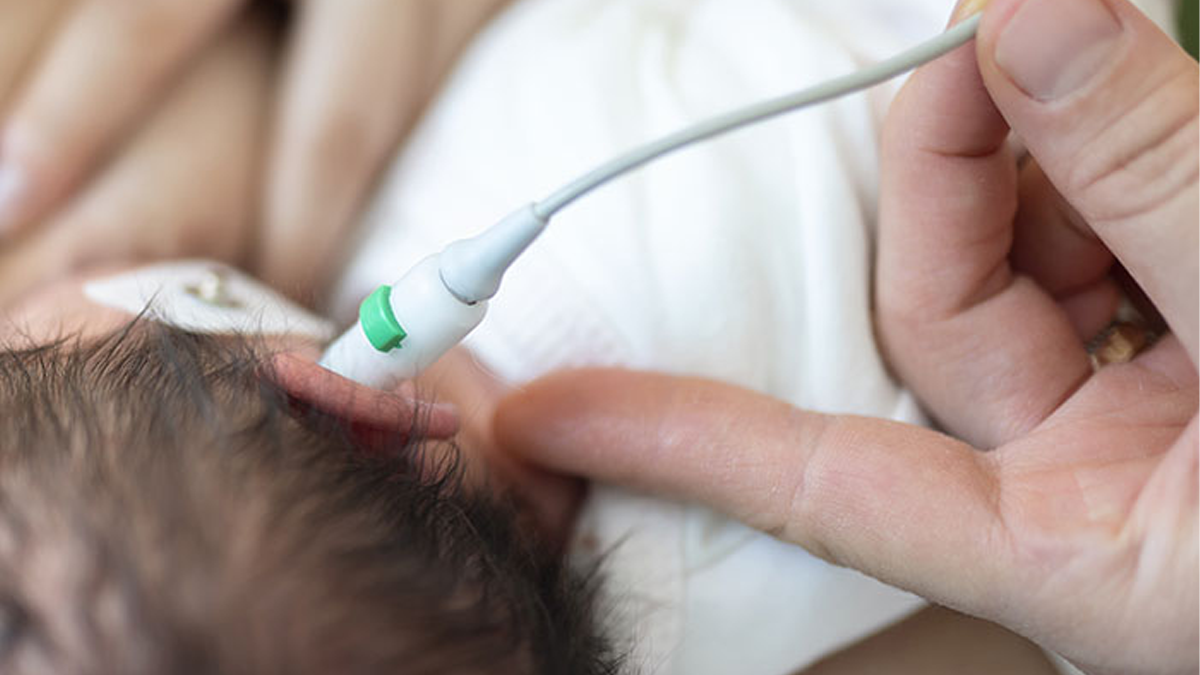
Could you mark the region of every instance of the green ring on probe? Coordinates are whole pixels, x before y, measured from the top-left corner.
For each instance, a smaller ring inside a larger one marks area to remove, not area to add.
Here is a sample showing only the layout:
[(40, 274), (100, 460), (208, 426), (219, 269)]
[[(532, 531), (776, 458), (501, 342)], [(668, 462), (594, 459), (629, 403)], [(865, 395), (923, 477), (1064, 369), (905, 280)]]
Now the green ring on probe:
[(390, 301), (391, 287), (387, 285), (382, 285), (363, 301), (359, 309), (360, 324), (367, 339), (376, 350), (386, 353), (398, 347), (408, 335), (395, 317)]

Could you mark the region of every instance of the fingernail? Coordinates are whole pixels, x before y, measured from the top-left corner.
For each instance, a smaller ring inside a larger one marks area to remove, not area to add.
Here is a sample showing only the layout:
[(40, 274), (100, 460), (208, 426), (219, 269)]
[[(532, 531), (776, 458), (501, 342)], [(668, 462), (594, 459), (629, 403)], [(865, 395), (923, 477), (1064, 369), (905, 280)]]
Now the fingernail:
[(1122, 29), (1121, 24), (1101, 0), (1029, 0), (1020, 7), (1004, 29), (997, 43), (995, 54), (996, 62), (1020, 88), (1033, 98), (1043, 101), (1059, 99), (1079, 89), (1097, 75), (1115, 50)]
[(7, 235), (17, 224), (26, 185), (26, 181), (22, 172), (14, 166), (5, 164), (0, 166), (0, 237)]
[(949, 25), (953, 26), (975, 14), (981, 12), (986, 6), (989, 0), (959, 0), (951, 17)]

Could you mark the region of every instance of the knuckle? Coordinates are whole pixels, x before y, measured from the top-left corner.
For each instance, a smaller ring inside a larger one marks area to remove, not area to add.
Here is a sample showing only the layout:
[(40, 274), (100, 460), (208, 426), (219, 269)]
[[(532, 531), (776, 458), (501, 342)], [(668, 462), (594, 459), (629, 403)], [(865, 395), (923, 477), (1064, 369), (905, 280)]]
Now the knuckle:
[(1179, 193), (1195, 189), (1200, 172), (1196, 149), (1200, 136), (1198, 129), (1197, 82), (1194, 69), (1179, 68), (1151, 90), (1147, 96), (1126, 110), (1103, 129), (1067, 174), (1063, 192), (1074, 196), (1082, 215), (1093, 224), (1137, 220), (1153, 213)]
[(778, 490), (773, 490), (773, 503), (766, 508), (772, 522), (763, 529), (771, 536), (798, 544), (817, 557), (835, 563), (840, 562), (821, 526), (825, 519), (822, 513), (823, 508), (830, 506), (832, 495), (821, 494), (825, 486), (821, 478), (824, 472), (828, 446), (837, 423), (835, 418), (810, 414), (796, 429), (800, 447), (805, 449), (794, 461), (782, 466)]

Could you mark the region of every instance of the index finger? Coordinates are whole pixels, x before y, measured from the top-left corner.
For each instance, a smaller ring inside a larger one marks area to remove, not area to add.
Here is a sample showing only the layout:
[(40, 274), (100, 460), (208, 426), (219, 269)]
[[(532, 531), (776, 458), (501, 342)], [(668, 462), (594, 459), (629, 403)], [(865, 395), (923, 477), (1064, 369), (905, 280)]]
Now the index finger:
[(495, 416), (495, 437), (502, 450), (562, 472), (707, 504), (770, 534), (802, 546), (817, 555), (966, 611), (983, 612), (1005, 593), (1006, 531), (994, 508), (992, 468), (984, 454), (936, 432), (884, 420), (807, 413), (760, 394), (706, 380), (612, 370), (585, 370), (555, 374), (533, 383), (502, 402)]
[(883, 137), (878, 260), (876, 283), (880, 332), (892, 366), (945, 426), (980, 447), (994, 447), (1025, 433), (1043, 420), (1092, 372), (1083, 346), (1065, 312), (1036, 283), (1015, 274), (1009, 264), (1018, 195), (1017, 163), (1007, 144), (1009, 128), (985, 88), (971, 44), (917, 70), (889, 109)]

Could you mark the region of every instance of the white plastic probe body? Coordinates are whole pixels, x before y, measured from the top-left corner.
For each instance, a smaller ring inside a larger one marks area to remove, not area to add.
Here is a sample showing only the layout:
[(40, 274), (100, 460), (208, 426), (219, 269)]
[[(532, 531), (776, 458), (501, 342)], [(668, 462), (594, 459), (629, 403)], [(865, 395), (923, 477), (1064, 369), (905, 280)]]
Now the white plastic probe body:
[(546, 220), (537, 216), (532, 204), (513, 213), (475, 237), (454, 242), (439, 254), (426, 258), (391, 287), (382, 287), (365, 301), (360, 309), (360, 320), (330, 346), (320, 362), (322, 366), (367, 386), (389, 388), (420, 373), (461, 340), (483, 320), (487, 310), (487, 300), (494, 296), (507, 269), (546, 227)]
[(548, 220), (537, 213), (533, 204), (529, 204), (501, 220), (477, 236), (452, 243), (442, 252), (441, 267), (443, 280), (450, 291), (463, 300), (470, 303), (484, 301), (494, 296), (498, 290), (503, 274), (528, 246), (545, 230)]
[(391, 389), (404, 380), (412, 378), (431, 365), (448, 350), (459, 342), (483, 320), (488, 304), (484, 301), (471, 304), (463, 302), (447, 289), (442, 279), (440, 265), (441, 253), (424, 259), (392, 286), (389, 299), (391, 311), (405, 334), (400, 343), (388, 351), (379, 350), (368, 338), (361, 319), (330, 345), (320, 361), (320, 365), (358, 383), (377, 389)]

